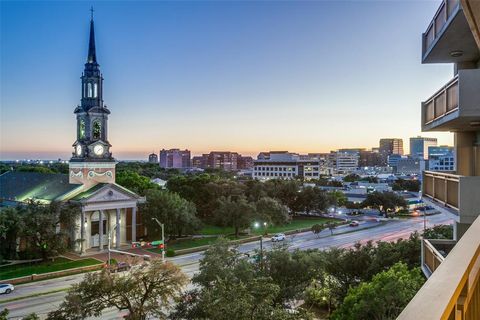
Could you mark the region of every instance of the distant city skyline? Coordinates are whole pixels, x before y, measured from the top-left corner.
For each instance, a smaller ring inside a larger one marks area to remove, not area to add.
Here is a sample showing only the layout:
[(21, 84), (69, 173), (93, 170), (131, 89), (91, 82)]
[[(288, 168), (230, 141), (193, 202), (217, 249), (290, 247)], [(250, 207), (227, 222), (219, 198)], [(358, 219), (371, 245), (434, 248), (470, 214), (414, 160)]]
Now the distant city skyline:
[[(409, 149), (408, 138), (417, 136), (436, 137), (440, 145), (453, 145), (453, 134), (421, 134), (420, 129), (420, 104), (452, 77), (452, 65), (421, 65), (418, 49), (421, 40), (418, 34), (425, 30), (438, 6), (437, 1), (427, 2), (142, 2), (94, 2), (97, 40), (97, 54), (105, 79), (105, 102), (112, 112), (109, 127), (113, 156), (120, 160), (146, 159), (149, 153), (165, 148), (187, 148), (195, 155), (216, 151), (232, 151), (255, 157), (260, 151), (283, 150), (300, 153), (325, 152), (341, 148), (378, 147), (379, 138), (403, 138), (405, 151)], [(73, 110), (80, 100), (80, 78), (87, 52), (89, 10), (91, 2), (1, 2), (1, 60), (0, 159), (69, 159), (75, 137), (75, 121)]]

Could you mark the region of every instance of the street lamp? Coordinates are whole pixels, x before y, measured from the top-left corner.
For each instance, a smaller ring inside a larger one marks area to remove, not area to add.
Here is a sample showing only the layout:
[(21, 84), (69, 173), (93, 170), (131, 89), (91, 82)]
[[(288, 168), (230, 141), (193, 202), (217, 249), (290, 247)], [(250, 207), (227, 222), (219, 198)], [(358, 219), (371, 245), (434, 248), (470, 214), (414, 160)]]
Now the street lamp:
[[(112, 233), (118, 226), (117, 224), (109, 231), (108, 236), (108, 266), (112, 265), (111, 264), (111, 243)], [(118, 239), (117, 240), (118, 242)]]
[[(263, 233), (261, 233), (260, 238), (260, 261), (262, 267), (263, 265)], [(254, 227), (258, 229), (259, 228), (261, 224), (259, 222), (255, 222), (254, 225)], [(267, 222), (263, 222), (263, 227), (266, 228), (267, 226)]]
[(157, 218), (153, 217), (152, 220), (156, 221), (157, 223), (161, 228), (162, 237), (163, 247), (164, 245), (162, 252), (162, 262), (165, 262), (165, 245), (164, 228), (164, 224), (160, 222)]

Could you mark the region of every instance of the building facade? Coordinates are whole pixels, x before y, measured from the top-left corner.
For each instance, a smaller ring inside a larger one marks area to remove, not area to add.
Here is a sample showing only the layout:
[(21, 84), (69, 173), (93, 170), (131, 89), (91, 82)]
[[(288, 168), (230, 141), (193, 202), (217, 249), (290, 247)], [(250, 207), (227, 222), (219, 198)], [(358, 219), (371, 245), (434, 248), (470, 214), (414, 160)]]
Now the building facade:
[(432, 146), (428, 148), (428, 170), (433, 171), (440, 171), (451, 172), (455, 171), (455, 153), (453, 147), (445, 146)]
[(416, 136), (418, 137), (414, 137), (410, 138), (410, 155), (412, 158), (419, 159), (428, 159), (428, 151), (429, 147), (433, 146), (437, 146), (437, 138), (424, 137)]
[(286, 151), (273, 151), (269, 152), (264, 152), (260, 153), (254, 163), (252, 178), (261, 180), (280, 179), (289, 179), (300, 178), (305, 180), (318, 179), (320, 176), (320, 164), (318, 160), (301, 160), (299, 155), (294, 153), (290, 153)]
[(379, 152), (381, 156), (382, 160), (382, 164), (385, 165), (387, 164), (388, 156), (395, 154), (403, 155), (404, 154), (403, 145), (403, 141), (402, 139), (394, 138), (383, 138), (385, 139), (380, 139), (379, 144)]
[(330, 174), (346, 174), (351, 173), (358, 170), (359, 164), (360, 151), (357, 149), (344, 149), (337, 151), (333, 151), (328, 155), (327, 162), (327, 168)]
[(151, 163), (158, 163), (158, 158), (157, 154), (153, 153), (149, 155), (148, 158), (148, 162)]
[(160, 152), (160, 167), (164, 168), (168, 168), (183, 169), (189, 168), (192, 166), (191, 159), (191, 153), (188, 149), (184, 150), (176, 149), (171, 149), (167, 150), (163, 149)]

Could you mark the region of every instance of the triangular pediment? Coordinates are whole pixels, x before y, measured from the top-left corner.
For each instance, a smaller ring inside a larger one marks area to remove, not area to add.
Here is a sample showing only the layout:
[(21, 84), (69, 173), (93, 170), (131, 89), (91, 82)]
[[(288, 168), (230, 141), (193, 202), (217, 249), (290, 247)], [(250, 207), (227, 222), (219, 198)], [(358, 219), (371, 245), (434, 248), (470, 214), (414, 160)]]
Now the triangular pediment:
[(107, 184), (102, 187), (94, 192), (90, 195), (82, 199), (85, 202), (90, 203), (95, 202), (118, 201), (126, 201), (137, 200), (138, 196), (131, 192), (113, 184)]

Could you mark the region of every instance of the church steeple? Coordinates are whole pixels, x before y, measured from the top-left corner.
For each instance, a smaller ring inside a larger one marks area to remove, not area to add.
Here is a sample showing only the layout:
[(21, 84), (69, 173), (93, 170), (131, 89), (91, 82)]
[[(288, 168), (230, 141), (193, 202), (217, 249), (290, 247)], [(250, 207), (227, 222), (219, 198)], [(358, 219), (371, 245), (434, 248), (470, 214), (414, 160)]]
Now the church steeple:
[(94, 30), (93, 9), (92, 7), (91, 12), (89, 42), (87, 61), (81, 78), (82, 84), (81, 93), (81, 104), (76, 108), (74, 112), (77, 118), (77, 139), (73, 145), (74, 151), (71, 161), (76, 162), (110, 162), (114, 161), (109, 150), (110, 146), (108, 139), (108, 115), (111, 113), (103, 103), (103, 79), (96, 56), (95, 37)]
[(94, 28), (93, 11), (94, 11), (92, 6), (91, 11), (90, 30), (89, 45), (87, 61), (87, 63), (93, 64), (97, 64), (96, 58), (95, 41)]

